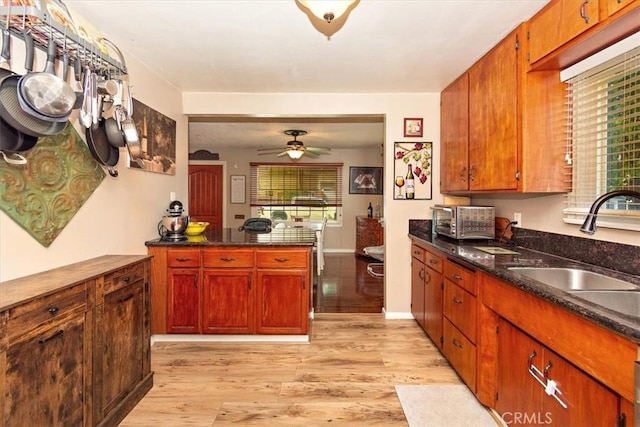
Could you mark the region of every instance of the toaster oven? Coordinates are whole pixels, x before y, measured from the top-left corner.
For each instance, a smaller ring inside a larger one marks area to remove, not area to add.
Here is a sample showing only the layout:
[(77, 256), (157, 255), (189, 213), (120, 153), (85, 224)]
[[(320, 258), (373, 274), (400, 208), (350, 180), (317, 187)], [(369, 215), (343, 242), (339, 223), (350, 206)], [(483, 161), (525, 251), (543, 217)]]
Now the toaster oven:
[(456, 206), (436, 205), (431, 208), (433, 212), (432, 222), (434, 233), (456, 239), (495, 239), (495, 208), (488, 206)]

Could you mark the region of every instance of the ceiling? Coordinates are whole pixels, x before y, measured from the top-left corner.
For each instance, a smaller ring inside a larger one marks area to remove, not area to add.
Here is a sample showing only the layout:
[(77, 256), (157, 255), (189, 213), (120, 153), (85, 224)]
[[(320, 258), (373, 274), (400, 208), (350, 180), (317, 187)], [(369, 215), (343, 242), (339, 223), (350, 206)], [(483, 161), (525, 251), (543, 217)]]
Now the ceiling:
[[(289, 93), (293, 92), (372, 93), (439, 92), (514, 28), (544, 6), (549, 0), (359, 0), (346, 16), (328, 24), (309, 16), (305, 8), (295, 0), (183, 0), (178, 2), (139, 0), (65, 0), (70, 9), (88, 20), (127, 53), (157, 72), (182, 92)], [(343, 117), (333, 123), (306, 121), (301, 117), (278, 124), (276, 119), (252, 121), (246, 118), (190, 123), (190, 151), (211, 146), (257, 147), (284, 146), (291, 138), (281, 133), (287, 129), (304, 129), (310, 133), (302, 139), (306, 145), (340, 147), (348, 142), (350, 147), (383, 143), (383, 124), (359, 119), (351, 122)]]

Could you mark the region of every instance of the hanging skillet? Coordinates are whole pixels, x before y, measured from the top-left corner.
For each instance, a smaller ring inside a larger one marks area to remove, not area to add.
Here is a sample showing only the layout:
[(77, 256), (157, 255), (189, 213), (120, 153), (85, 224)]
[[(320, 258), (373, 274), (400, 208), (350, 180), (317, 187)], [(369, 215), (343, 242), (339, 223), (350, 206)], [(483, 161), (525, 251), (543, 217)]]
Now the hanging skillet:
[[(43, 72), (30, 72), (20, 78), (18, 85), (18, 97), (21, 107), (28, 113), (39, 119), (56, 122), (66, 122), (70, 115), (76, 102), (76, 95), (72, 88), (62, 79), (54, 73), (57, 48), (55, 41), (51, 39), (48, 44), (46, 65)], [(30, 58), (28, 70), (33, 69), (33, 53)]]
[[(5, 122), (18, 131), (28, 135), (37, 137), (55, 135), (63, 131), (66, 126), (66, 122), (55, 122), (39, 119), (25, 112), (20, 105), (17, 88), (21, 76), (16, 74), (12, 74), (3, 78), (0, 82), (0, 116)], [(30, 44), (33, 53), (33, 39), (28, 29), (24, 34), (27, 51), (29, 51)]]
[(115, 168), (119, 159), (119, 152), (118, 148), (114, 147), (109, 143), (104, 126), (104, 119), (101, 119), (97, 125), (93, 125), (86, 129), (85, 133), (88, 147), (92, 155), (99, 163), (107, 168), (109, 174), (113, 177), (118, 177), (118, 172)]

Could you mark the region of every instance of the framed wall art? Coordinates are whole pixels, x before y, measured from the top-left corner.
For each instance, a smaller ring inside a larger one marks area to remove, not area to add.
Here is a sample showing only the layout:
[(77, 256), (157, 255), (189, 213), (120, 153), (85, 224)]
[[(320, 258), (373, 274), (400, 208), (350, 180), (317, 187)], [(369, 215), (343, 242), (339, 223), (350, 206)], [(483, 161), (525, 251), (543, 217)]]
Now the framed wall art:
[(423, 118), (404, 118), (404, 137), (423, 137)]
[(376, 194), (380, 195), (383, 194), (383, 167), (349, 167), (349, 194)]
[(432, 199), (432, 142), (394, 142), (394, 200)]
[(133, 120), (137, 130), (140, 143), (141, 153), (141, 158), (136, 161), (129, 158), (129, 168), (138, 169), (171, 175), (175, 175), (176, 171), (176, 121), (164, 115), (133, 98)]
[(232, 204), (242, 204), (246, 203), (246, 175), (231, 175), (231, 190), (230, 195)]

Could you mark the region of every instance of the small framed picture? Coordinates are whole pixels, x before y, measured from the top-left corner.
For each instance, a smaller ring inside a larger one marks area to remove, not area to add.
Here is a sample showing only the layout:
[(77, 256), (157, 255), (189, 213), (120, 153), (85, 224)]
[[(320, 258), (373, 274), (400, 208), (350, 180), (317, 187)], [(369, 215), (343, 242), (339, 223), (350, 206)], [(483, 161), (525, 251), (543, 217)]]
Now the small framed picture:
[(349, 190), (349, 194), (383, 194), (383, 185), (382, 181), (383, 177), (383, 167), (350, 167), (349, 177), (350, 181)]
[(404, 137), (423, 137), (423, 118), (404, 118)]

